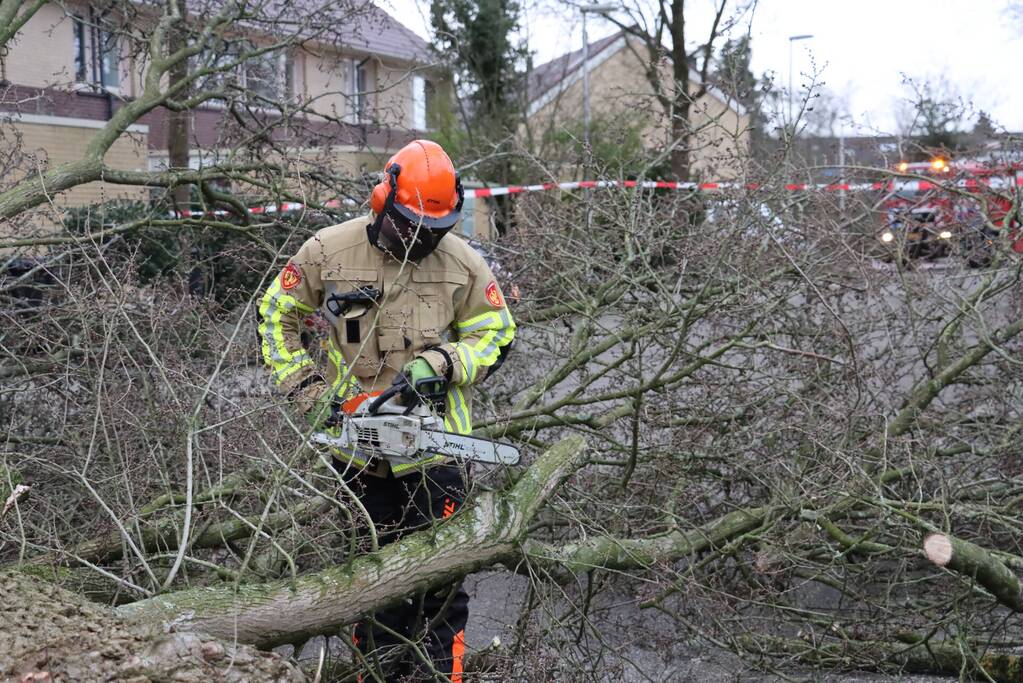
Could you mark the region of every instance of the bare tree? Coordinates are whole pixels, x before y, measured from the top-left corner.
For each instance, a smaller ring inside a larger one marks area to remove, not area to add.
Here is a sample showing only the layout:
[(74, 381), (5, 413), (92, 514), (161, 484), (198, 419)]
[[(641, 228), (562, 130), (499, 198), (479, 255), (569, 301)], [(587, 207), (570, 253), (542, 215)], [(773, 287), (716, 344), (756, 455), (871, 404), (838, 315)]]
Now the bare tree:
[[(514, 442), (526, 453), (520, 470), (478, 468), (470, 505), (445, 522), (377, 550), (356, 498), (315, 447), (293, 405), (270, 394), (252, 339), (253, 301), (280, 264), (271, 256), (305, 227), (214, 216), (113, 221), (88, 233), (57, 232), (5, 239), (7, 249), (47, 248), (29, 270), (1, 280), (0, 405), (7, 432), (0, 453), (0, 554), (5, 605), (21, 617), (5, 627), (15, 645), (0, 654), (4, 677), (71, 670), (157, 676), (182, 657), (133, 662), (128, 652), (183, 651), (193, 672), (227, 671), (240, 659), (250, 680), (302, 674), (236, 643), (266, 647), (341, 634), (362, 615), (477, 571), (506, 587), (502, 630), (471, 642), (471, 669), (502, 680), (691, 679), (706, 674), (699, 661), (743, 671), (851, 670), (920, 671), (1018, 681), (1023, 531), (1015, 518), (1023, 483), (1018, 454), (1023, 425), (1021, 258), (1013, 230), (992, 230), (989, 266), (968, 269), (964, 244), (955, 243), (941, 269), (924, 269), (900, 256), (887, 263), (874, 236), (880, 195), (862, 193), (840, 208), (833, 194), (799, 194), (770, 183), (706, 197), (697, 216), (686, 190), (600, 188), (579, 197), (553, 192), (524, 195), (516, 206), (518, 228), (497, 246), (504, 272), (522, 289), (516, 351), (477, 399), (477, 433)], [(341, 185), (326, 158), (295, 160), (272, 131), (278, 121), (301, 121), (288, 101), (262, 119), (268, 104), (212, 56), (188, 76), (220, 74), (188, 98), (231, 97), (228, 159), (207, 169), (124, 173), (105, 168), (102, 156), (21, 180), (0, 196), (10, 221), (17, 222), (49, 188), (104, 177), (168, 188), (194, 182), (210, 207), (242, 204), (242, 194), (203, 185), (223, 176), (265, 197), (319, 199), (308, 187)], [(256, 280), (230, 303), (187, 296), (180, 280), (141, 278), (147, 261), (132, 234), (184, 226), (245, 234), (216, 255)], [(341, 638), (317, 677), (382, 676)], [(153, 100), (177, 107), (164, 51), (146, 52)], [(110, 658), (88, 665), (98, 639), (66, 637), (87, 624), (118, 636)], [(993, 186), (977, 199), (976, 216), (990, 221), (996, 195), (1019, 215), (1018, 189)], [(39, 585), (47, 592), (39, 604), (60, 628), (40, 628), (31, 619)], [(109, 607), (80, 602), (27, 576), (62, 584)], [(321, 354), (317, 317), (308, 320), (309, 353)], [(165, 626), (165, 636), (131, 630), (128, 619)], [(282, 29), (273, 45), (302, 42)], [(213, 39), (215, 20), (194, 23)]]
[[(665, 117), (669, 122), (671, 145), (671, 167), (673, 175), (680, 180), (689, 180), (691, 144), (693, 135), (692, 114), (693, 107), (708, 91), (709, 77), (712, 73), (715, 44), (731, 25), (730, 15), (726, 14), (728, 3), (724, 0), (714, 3), (714, 10), (709, 29), (705, 27), (703, 33), (696, 33), (695, 38), (703, 41), (696, 49), (690, 47), (695, 33), (687, 22), (688, 17), (685, 0), (672, 0), (653, 4), (651, 11), (645, 3), (626, 3), (621, 14), (610, 14), (606, 17), (629, 35), (638, 39), (643, 53), (640, 58), (645, 65), (644, 76), (652, 89)], [(666, 60), (669, 67), (663, 68)]]
[(909, 93), (907, 98), (901, 102), (896, 117), (898, 130), (904, 137), (913, 138), (922, 149), (924, 154), (941, 150), (949, 152), (958, 148), (964, 122), (973, 115), (969, 104), (954, 84), (943, 77), (921, 83), (909, 78), (904, 78), (904, 85)]

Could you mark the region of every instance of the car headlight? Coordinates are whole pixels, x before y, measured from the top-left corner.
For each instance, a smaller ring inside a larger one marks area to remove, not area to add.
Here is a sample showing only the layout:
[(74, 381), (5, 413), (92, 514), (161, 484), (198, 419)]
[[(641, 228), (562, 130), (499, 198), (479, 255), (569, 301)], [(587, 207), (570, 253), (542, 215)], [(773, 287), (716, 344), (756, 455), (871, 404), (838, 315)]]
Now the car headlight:
[(948, 240), (952, 238), (952, 232), (948, 230), (943, 230), (938, 234), (939, 239)]
[(880, 236), (880, 240), (885, 243), (891, 243), (894, 239), (894, 234), (890, 231), (884, 231)]

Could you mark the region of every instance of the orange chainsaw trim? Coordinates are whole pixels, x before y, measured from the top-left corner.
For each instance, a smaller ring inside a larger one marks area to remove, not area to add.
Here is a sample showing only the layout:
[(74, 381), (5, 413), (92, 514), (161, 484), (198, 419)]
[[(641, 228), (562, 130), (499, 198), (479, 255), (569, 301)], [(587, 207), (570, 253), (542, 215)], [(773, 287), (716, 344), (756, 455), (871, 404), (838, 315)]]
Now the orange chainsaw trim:
[(342, 404), (342, 411), (347, 415), (353, 415), (359, 406), (366, 400), (380, 395), (382, 392), (379, 391), (375, 392), (367, 392), (361, 393), (346, 400)]

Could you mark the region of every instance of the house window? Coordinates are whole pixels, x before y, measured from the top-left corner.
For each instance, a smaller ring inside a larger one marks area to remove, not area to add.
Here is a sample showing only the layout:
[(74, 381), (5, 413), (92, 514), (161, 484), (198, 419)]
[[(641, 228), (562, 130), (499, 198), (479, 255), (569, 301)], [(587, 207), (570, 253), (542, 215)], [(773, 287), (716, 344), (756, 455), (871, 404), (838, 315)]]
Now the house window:
[(228, 99), (227, 92), (241, 87), (240, 70), (235, 63), (239, 56), (236, 47), (228, 45), (218, 45), (217, 49), (207, 48), (190, 60), (190, 71), (204, 70), (210, 72), (196, 79), (195, 86), (196, 91), (206, 93), (213, 91), (220, 91), (225, 93), (224, 100)]
[(461, 213), (461, 223), (462, 231), (465, 236), (471, 237), (475, 235), (475, 197), (468, 196), (464, 198)]
[(350, 95), (350, 99), (352, 107), (353, 122), (358, 123), (364, 122), (367, 118), (368, 86), (368, 71), (367, 66), (368, 58), (361, 61), (352, 60), (350, 63), (351, 67), (350, 77), (350, 81), (352, 88)]
[(292, 60), (282, 53), (272, 52), (258, 55), (247, 60), (242, 66), (243, 84), (246, 90), (255, 101), (277, 101), (281, 99), (290, 97), (293, 84), (293, 80), (290, 72), (294, 66)]
[(224, 93), (213, 101), (224, 101), (232, 100), (241, 92), (253, 107), (269, 106), (292, 97), (294, 93), (294, 61), (291, 55), (276, 51), (247, 56), (260, 47), (247, 42), (235, 43), (221, 43), (205, 49), (190, 60), (190, 69), (209, 71), (196, 80), (195, 89), (202, 93), (217, 91)]
[(87, 66), (89, 62), (86, 53), (86, 41), (85, 37), (86, 31), (84, 22), (78, 19), (74, 19), (74, 54), (75, 76), (76, 82), (86, 82), (88, 70)]
[(117, 88), (120, 83), (120, 48), (117, 33), (104, 30), (94, 22), (87, 23), (83, 18), (74, 18), (73, 39), (75, 81), (110, 88)]
[(412, 129), (420, 131), (426, 130), (427, 124), (426, 80), (420, 76), (414, 76), (412, 80)]

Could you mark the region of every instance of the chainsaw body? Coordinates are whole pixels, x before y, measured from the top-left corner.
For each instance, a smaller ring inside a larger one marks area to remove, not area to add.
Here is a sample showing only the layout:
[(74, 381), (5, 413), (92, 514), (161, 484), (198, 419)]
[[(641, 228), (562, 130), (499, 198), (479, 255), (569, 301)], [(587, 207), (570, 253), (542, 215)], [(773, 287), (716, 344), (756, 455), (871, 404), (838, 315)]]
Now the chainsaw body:
[(445, 431), (443, 420), (430, 409), (430, 404), (421, 402), (410, 406), (399, 404), (398, 396), (385, 393), (375, 397), (363, 395), (355, 403), (347, 402), (341, 425), (341, 433), (337, 436), (321, 433), (313, 434), (311, 441), (342, 449), (363, 460), (384, 459), (396, 465), (413, 463), (440, 455), (460, 460), (495, 464), (516, 465), (519, 460), (519, 451), (513, 446), (471, 436), (454, 434)]

